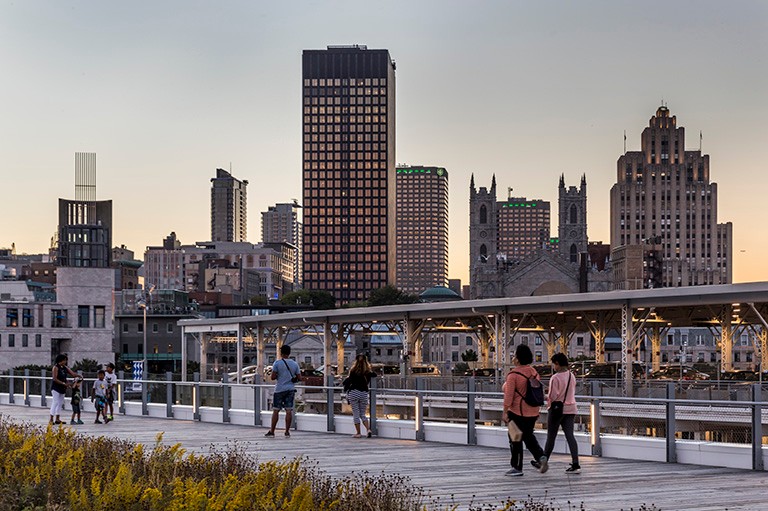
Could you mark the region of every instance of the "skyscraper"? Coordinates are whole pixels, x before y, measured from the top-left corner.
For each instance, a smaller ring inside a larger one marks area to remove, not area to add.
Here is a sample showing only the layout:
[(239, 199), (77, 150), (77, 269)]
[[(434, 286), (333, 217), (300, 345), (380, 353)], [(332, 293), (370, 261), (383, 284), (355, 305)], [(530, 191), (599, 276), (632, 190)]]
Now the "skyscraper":
[(444, 168), (425, 166), (403, 166), (396, 168), (397, 207), (397, 275), (396, 286), (403, 291), (418, 294), (429, 288), (436, 286), (446, 286), (448, 281), (448, 173)]
[(373, 290), (395, 282), (395, 64), (387, 50), (355, 46), (330, 46), (325, 50), (304, 50), (303, 55), (303, 197), (304, 219), (303, 246), (303, 281), (305, 289), (329, 291), (339, 303), (365, 300)]
[(216, 177), (211, 179), (212, 184), (211, 191), (211, 241), (219, 241), (242, 242), (246, 241), (247, 235), (247, 180), (241, 181), (235, 178), (228, 172), (222, 169), (216, 169)]
[(676, 116), (671, 116), (667, 106), (660, 106), (641, 135), (641, 151), (625, 152), (617, 161), (617, 183), (611, 188), (611, 247), (616, 248), (634, 245), (654, 245), (660, 253), (661, 271), (660, 284), (665, 287), (732, 283), (732, 226), (730, 222), (717, 224), (717, 184), (710, 181), (709, 155), (703, 155), (700, 150), (685, 150), (685, 129), (676, 125)]
[(262, 222), (261, 227), (263, 243), (288, 243), (295, 247), (294, 287), (298, 287), (301, 283), (301, 255), (302, 233), (302, 224), (299, 217), (299, 209), (302, 207), (296, 202), (291, 203), (279, 203), (274, 206), (269, 206), (268, 210), (262, 213)]

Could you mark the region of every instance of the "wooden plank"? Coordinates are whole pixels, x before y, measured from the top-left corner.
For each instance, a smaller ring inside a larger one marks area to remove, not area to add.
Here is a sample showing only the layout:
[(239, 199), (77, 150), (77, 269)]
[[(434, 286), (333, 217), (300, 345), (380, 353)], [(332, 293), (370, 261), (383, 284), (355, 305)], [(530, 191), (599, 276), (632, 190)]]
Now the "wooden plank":
[[(139, 417), (118, 416), (114, 422), (104, 425), (92, 424), (92, 414), (84, 414), (85, 425), (75, 427), (80, 433), (128, 439), (152, 446), (158, 432), (163, 432), (163, 444), (181, 443), (188, 451), (204, 453), (212, 447), (222, 449), (235, 440), (263, 461), (286, 459), (304, 456), (317, 462), (321, 469), (334, 476), (346, 476), (358, 471), (403, 475), (443, 502), (453, 497), (462, 510), (472, 503), (498, 504), (507, 499), (524, 499), (529, 495), (536, 500), (551, 500), (563, 509), (572, 509), (583, 501), (587, 510), (615, 510), (653, 504), (664, 510), (755, 510), (768, 508), (765, 486), (766, 474), (735, 469), (588, 457), (581, 456), (582, 475), (567, 475), (563, 472), (570, 460), (568, 456), (553, 455), (548, 474), (539, 474), (527, 464), (530, 457), (526, 452), (524, 477), (508, 478), (503, 474), (509, 467), (509, 452), (506, 444), (495, 448), (434, 443), (378, 438), (354, 439), (347, 435), (293, 431), (291, 437), (264, 438), (265, 428)], [(0, 405), (0, 413), (14, 420), (30, 422), (44, 426), (48, 421), (47, 409)]]

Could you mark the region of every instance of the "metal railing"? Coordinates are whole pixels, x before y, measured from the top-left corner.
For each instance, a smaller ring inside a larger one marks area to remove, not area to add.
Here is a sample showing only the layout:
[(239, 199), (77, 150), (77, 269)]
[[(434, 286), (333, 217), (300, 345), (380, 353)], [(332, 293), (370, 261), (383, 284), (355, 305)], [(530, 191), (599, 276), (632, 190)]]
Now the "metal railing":
[[(768, 441), (768, 420), (761, 384), (749, 385), (749, 400), (679, 399), (677, 383), (667, 383), (664, 396), (638, 398), (604, 395), (605, 385), (593, 380), (578, 390), (589, 394), (577, 395), (576, 430), (588, 435), (592, 455), (601, 456), (603, 439), (610, 437), (656, 438), (666, 443), (666, 462), (677, 462), (680, 442), (693, 441), (751, 446), (753, 470), (764, 470), (762, 445)], [(415, 388), (379, 388), (373, 379), (370, 391), (370, 423), (373, 434), (378, 434), (378, 422), (383, 419), (412, 423), (416, 440), (425, 441), (425, 424), (460, 424), (466, 427), (466, 444), (477, 445), (479, 425), (501, 427), (502, 392), (482, 390), (474, 378), (464, 379), (464, 388), (432, 389), (433, 378), (416, 378)], [(119, 372), (115, 409), (125, 415), (127, 404), (140, 405), (140, 415), (149, 415), (150, 405), (165, 405), (165, 417), (174, 418), (176, 406), (191, 409), (193, 420), (202, 420), (201, 408), (220, 416), (220, 422), (229, 423), (233, 413), (253, 413), (253, 425), (262, 426), (261, 412), (270, 409), (274, 383), (240, 384), (229, 382), (226, 373), (220, 382), (201, 381), (197, 372), (191, 381), (177, 381), (172, 373), (165, 373), (165, 379), (131, 380)], [(341, 387), (333, 386), (331, 376), (324, 386), (297, 385), (296, 412), (300, 414), (326, 416), (326, 431), (336, 431), (336, 416), (351, 415), (351, 410), (343, 403)], [(45, 407), (50, 378), (45, 370), (33, 375), (26, 369), (23, 374), (0, 375), (0, 394), (7, 394), (7, 403)], [(546, 429), (546, 410), (542, 410), (537, 427)], [(83, 397), (87, 397), (92, 380), (83, 383)]]

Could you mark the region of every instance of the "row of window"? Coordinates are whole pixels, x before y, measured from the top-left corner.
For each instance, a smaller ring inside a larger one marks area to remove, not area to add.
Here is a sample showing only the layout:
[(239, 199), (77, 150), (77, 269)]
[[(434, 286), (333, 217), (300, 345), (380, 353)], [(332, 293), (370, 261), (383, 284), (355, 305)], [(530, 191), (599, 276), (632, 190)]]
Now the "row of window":
[[(174, 333), (174, 323), (167, 323), (166, 330), (167, 333)], [(122, 332), (126, 333), (130, 332), (130, 327), (129, 323), (125, 322), (122, 325)], [(151, 328), (153, 333), (159, 333), (159, 323), (152, 323)], [(137, 333), (144, 333), (144, 326), (141, 322), (137, 324)]]
[[(80, 305), (78, 308), (78, 328), (105, 328), (105, 312), (106, 310), (104, 306), (94, 306)], [(34, 327), (34, 312), (32, 308), (6, 308), (6, 327)], [(53, 328), (63, 328), (70, 327), (68, 319), (68, 310), (64, 309), (51, 309), (51, 322), (50, 326)], [(93, 311), (93, 323), (91, 323), (91, 308)], [(41, 318), (39, 326), (43, 326)]]
[(321, 87), (330, 86), (328, 87), (353, 86), (386, 86), (387, 78), (346, 78), (342, 79), (336, 78), (305, 78), (303, 82), (304, 86)]
[[(16, 347), (16, 342), (17, 334), (6, 334), (6, 341), (7, 347), (11, 348)], [(20, 344), (22, 348), (29, 347), (29, 334), (20, 334)], [(42, 334), (35, 334), (34, 339), (35, 347), (39, 348), (42, 347)], [(4, 346), (3, 345), (3, 336), (4, 335), (0, 334), (0, 347)]]

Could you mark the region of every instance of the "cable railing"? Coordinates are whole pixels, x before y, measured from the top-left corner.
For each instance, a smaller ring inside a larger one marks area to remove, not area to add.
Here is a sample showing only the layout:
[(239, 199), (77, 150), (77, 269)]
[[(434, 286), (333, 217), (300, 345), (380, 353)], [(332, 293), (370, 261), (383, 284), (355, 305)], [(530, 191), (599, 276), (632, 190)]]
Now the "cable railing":
[[(667, 382), (662, 396), (657, 392), (647, 397), (624, 397), (612, 394), (610, 385), (597, 381), (582, 382), (578, 389), (575, 428), (593, 456), (604, 456), (604, 443), (623, 438), (664, 443), (663, 461), (680, 462), (678, 452), (693, 443), (734, 446), (751, 449), (751, 469), (763, 470), (765, 454), (762, 446), (768, 442), (768, 415), (761, 384), (751, 384), (742, 388), (738, 399), (681, 399), (679, 382)], [(461, 429), (462, 441), (469, 445), (478, 445), (478, 435), (504, 431), (501, 421), (503, 394), (497, 390), (489, 390), (474, 378), (463, 379), (463, 385), (453, 384), (448, 388), (437, 388), (432, 377), (415, 378), (412, 388), (379, 387), (373, 378), (370, 393), (370, 423), (373, 434), (378, 436), (380, 424), (406, 426), (417, 441), (427, 440), (427, 431), (440, 425)], [(164, 379), (132, 380), (119, 371), (115, 408), (121, 414), (187, 419), (263, 426), (263, 415), (271, 409), (274, 383), (257, 380), (252, 384), (229, 382), (225, 373), (220, 381), (201, 381), (197, 372), (191, 381), (178, 381), (178, 376), (167, 372)], [(344, 401), (342, 388), (334, 385), (331, 377), (321, 386), (298, 384), (295, 405), (296, 416), (325, 422), (324, 431), (336, 432), (338, 417), (345, 417), (348, 423), (352, 408)], [(46, 407), (51, 379), (46, 370), (33, 375), (26, 369), (23, 374), (0, 375), (0, 403)], [(87, 400), (93, 380), (88, 378), (82, 385), (84, 411), (90, 411)], [(546, 410), (542, 409), (537, 425), (537, 430), (546, 430)]]

